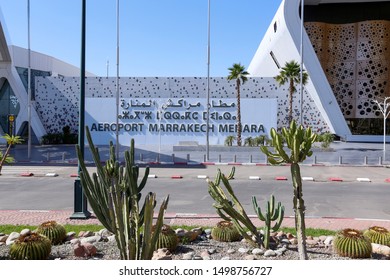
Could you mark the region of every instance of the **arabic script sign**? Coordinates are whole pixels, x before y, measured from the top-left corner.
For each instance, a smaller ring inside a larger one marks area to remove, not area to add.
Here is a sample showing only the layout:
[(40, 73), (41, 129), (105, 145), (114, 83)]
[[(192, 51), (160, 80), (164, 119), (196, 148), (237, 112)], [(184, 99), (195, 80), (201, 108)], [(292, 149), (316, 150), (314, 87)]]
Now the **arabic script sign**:
[[(180, 141), (196, 141), (200, 144), (205, 144), (207, 129), (207, 109), (206, 100), (195, 98), (186, 98), (152, 99), (139, 98), (137, 99), (121, 99), (119, 106), (118, 124), (120, 145), (129, 145), (131, 137), (135, 139), (136, 143), (145, 144), (176, 144)], [(264, 134), (268, 135), (271, 128), (277, 126), (277, 99), (241, 99), (241, 110), (242, 138), (259, 136)], [(114, 140), (117, 128), (116, 119), (116, 98), (86, 98), (86, 121), (96, 144), (106, 144)], [(237, 108), (236, 99), (210, 99), (209, 138), (211, 145), (223, 145), (227, 136), (237, 134)]]

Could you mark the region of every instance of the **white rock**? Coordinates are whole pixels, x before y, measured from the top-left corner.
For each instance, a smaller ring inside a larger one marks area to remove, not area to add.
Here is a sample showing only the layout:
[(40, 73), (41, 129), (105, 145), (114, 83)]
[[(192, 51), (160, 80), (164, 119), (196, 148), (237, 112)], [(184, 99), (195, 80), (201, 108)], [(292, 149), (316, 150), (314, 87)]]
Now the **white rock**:
[(108, 238), (108, 242), (116, 242), (115, 235), (112, 235), (107, 237)]
[(192, 260), (194, 256), (194, 252), (190, 252), (185, 254), (184, 254), (182, 258), (182, 260)]
[(265, 257), (272, 257), (278, 255), (274, 252), (276, 251), (271, 250), (267, 250), (264, 254)]
[(4, 242), (0, 242), (0, 246), (3, 246), (7, 244)]
[(256, 260), (256, 257), (253, 255), (247, 255), (249, 256), (245, 256), (245, 260)]
[(212, 254), (216, 253), (216, 249), (212, 248), (210, 249), (209, 249), (206, 251), (210, 254)]
[(220, 259), (222, 260), (230, 260), (230, 257), (224, 257), (222, 258)]
[(229, 254), (234, 254), (236, 251), (234, 249), (230, 249), (226, 252)]
[(212, 230), (210, 229), (205, 229), (204, 231), (206, 235), (210, 235)]
[(194, 258), (192, 259), (197, 260), (202, 260), (204, 259), (200, 256), (194, 256)]
[(255, 255), (263, 255), (264, 254), (264, 250), (263, 250), (259, 248), (256, 248), (252, 250), (252, 254)]
[(241, 253), (245, 254), (249, 252), (249, 249), (244, 248), (240, 248), (239, 247), (238, 252)]
[(112, 233), (108, 231), (108, 230), (104, 228), (105, 229), (101, 229), (98, 234), (103, 237), (107, 237), (112, 235)]
[(330, 247), (328, 246), (332, 246), (334, 238), (334, 236), (328, 236), (325, 240), (324, 242), (325, 246)]
[(276, 255), (280, 256), (284, 254), (283, 253), (286, 251), (282, 249), (284, 248), (280, 248), (280, 249), (273, 251), (277, 254)]
[(312, 241), (312, 239), (308, 239), (307, 241), (306, 239), (306, 244), (309, 246), (314, 246), (318, 244), (318, 241), (313, 239)]
[(372, 252), (377, 254), (381, 254), (386, 256), (390, 256), (390, 247), (388, 246), (374, 243), (370, 244), (372, 245)]
[(12, 232), (8, 237), (6, 241), (6, 245), (8, 246), (14, 243), (16, 239), (18, 239), (20, 236), (20, 234), (16, 232)]
[(20, 235), (24, 235), (32, 233), (31, 232), (31, 230), (29, 229), (23, 229), (20, 233)]
[(101, 241), (102, 237), (101, 239), (101, 236), (98, 235), (94, 236), (87, 237), (80, 239), (80, 240), (82, 244), (85, 243), (91, 243), (91, 244)]

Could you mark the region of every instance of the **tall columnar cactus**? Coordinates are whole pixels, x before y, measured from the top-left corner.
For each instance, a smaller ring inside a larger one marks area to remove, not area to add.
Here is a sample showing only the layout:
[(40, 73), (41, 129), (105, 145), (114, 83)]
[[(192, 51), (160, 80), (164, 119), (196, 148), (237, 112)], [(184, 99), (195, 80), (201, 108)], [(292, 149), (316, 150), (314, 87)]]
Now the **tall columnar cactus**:
[[(236, 196), (229, 182), (229, 180), (233, 178), (235, 170), (233, 166), (231, 173), (226, 177), (219, 169), (215, 181), (208, 180), (208, 191), (210, 195), (214, 200), (213, 206), (221, 218), (227, 221), (231, 221), (235, 226), (239, 232), (252, 246), (259, 247), (263, 245), (261, 237), (256, 228), (246, 213), (243, 207)], [(248, 229), (254, 238), (254, 239), (246, 233)], [(221, 187), (221, 182), (222, 182), (228, 194), (226, 194), (222, 186)]]
[[(275, 208), (275, 198), (272, 194), (269, 201), (267, 201), (267, 205), (265, 213), (263, 214), (260, 207), (259, 207), (255, 196), (252, 197), (252, 203), (255, 211), (257, 215), (260, 220), (265, 222), (264, 231), (264, 247), (269, 250), (270, 231), (277, 231), (280, 227), (282, 223), (284, 216), (284, 206), (281, 205), (280, 201)], [(271, 222), (276, 220), (276, 222), (271, 228)]]
[[(275, 151), (271, 152), (266, 146), (261, 146), (261, 151), (267, 156), (270, 163), (274, 165), (284, 163), (291, 164), (291, 172), (294, 192), (293, 199), (293, 206), (295, 213), (295, 226), (297, 233), (299, 255), (300, 259), (307, 259), (305, 228), (305, 224), (304, 215), (305, 209), (302, 191), (302, 180), (299, 163), (303, 162), (306, 158), (311, 156), (313, 152), (311, 149), (314, 142), (316, 141), (317, 135), (313, 133), (310, 128), (304, 129), (302, 125), (298, 127), (294, 119), (290, 124), (290, 128), (283, 128), (281, 133), (277, 133), (274, 128), (271, 129), (272, 145)], [(287, 147), (290, 151), (290, 156), (284, 149), (284, 142), (286, 143)]]
[(10, 248), (9, 253), (11, 259), (20, 260), (46, 260), (50, 256), (51, 250), (52, 245), (50, 240), (46, 237), (37, 233), (27, 233), (29, 234), (22, 235), (12, 244)]
[(115, 149), (112, 143), (110, 143), (110, 156), (105, 165), (101, 165), (100, 156), (97, 149), (94, 145), (87, 126), (86, 132), (87, 138), (98, 173), (89, 174), (86, 166), (79, 146), (77, 144), (76, 148), (80, 164), (80, 178), (83, 189), (88, 200), (95, 214), (101, 223), (110, 231), (115, 234), (117, 245), (120, 251), (120, 255), (123, 260), (128, 259), (132, 260), (151, 259), (163, 223), (164, 213), (167, 208), (169, 197), (165, 198), (162, 203), (159, 212), (156, 224), (156, 230), (152, 232), (154, 209), (156, 205), (156, 197), (155, 193), (148, 193), (145, 198), (144, 204), (140, 206), (141, 192), (146, 184), (149, 172), (149, 168), (145, 168), (145, 174), (138, 185), (139, 167), (135, 165), (134, 154), (134, 139), (131, 140), (130, 151), (125, 151), (125, 166), (120, 166), (115, 156)]

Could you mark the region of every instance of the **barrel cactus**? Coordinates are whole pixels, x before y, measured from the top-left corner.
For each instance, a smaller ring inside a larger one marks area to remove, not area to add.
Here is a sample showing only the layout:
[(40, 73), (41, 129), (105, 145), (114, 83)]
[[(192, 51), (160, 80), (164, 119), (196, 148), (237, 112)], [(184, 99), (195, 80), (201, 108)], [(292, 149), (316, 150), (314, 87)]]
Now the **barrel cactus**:
[(390, 246), (390, 232), (385, 228), (377, 226), (373, 226), (375, 227), (371, 227), (365, 231), (364, 232), (364, 236), (365, 236), (373, 243), (380, 244), (388, 246)]
[[(158, 235), (157, 242), (155, 246), (155, 250), (162, 248), (167, 248), (170, 252), (174, 252), (175, 251), (179, 241), (177, 236), (174, 230), (169, 226), (164, 224), (161, 228), (160, 234)], [(152, 227), (152, 232), (155, 232), (156, 226), (156, 225)]]
[(53, 221), (49, 221), (41, 224), (37, 229), (37, 233), (41, 234), (45, 236), (50, 240), (53, 245), (60, 244), (66, 237), (66, 230), (63, 225), (56, 223), (58, 222)]
[(372, 251), (371, 243), (367, 237), (366, 237), (358, 230), (348, 228), (340, 231), (335, 235), (334, 242), (334, 251), (341, 256), (353, 258), (370, 258)]
[(46, 237), (37, 233), (32, 232), (34, 233), (30, 233), (22, 235), (11, 245), (9, 252), (10, 258), (16, 260), (47, 260), (51, 252), (51, 241)]
[(217, 224), (212, 230), (211, 235), (213, 239), (218, 241), (225, 242), (230, 242), (237, 241), (241, 239), (241, 235), (240, 234), (232, 222), (228, 221), (221, 221), (217, 223)]

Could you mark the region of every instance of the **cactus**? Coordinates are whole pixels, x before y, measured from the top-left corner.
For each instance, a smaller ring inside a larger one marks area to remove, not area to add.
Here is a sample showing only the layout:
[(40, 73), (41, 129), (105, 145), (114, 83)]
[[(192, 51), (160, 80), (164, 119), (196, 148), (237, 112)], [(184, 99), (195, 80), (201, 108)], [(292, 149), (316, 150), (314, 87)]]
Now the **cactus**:
[(367, 237), (366, 237), (358, 230), (348, 228), (340, 231), (336, 233), (333, 243), (334, 248), (335, 252), (341, 256), (353, 258), (371, 258), (372, 248), (371, 243)]
[(138, 185), (139, 167), (135, 165), (134, 154), (134, 139), (131, 140), (130, 150), (125, 152), (125, 166), (120, 166), (115, 156), (115, 149), (112, 142), (110, 142), (110, 156), (103, 167), (101, 163), (99, 154), (93, 143), (88, 127), (86, 127), (86, 135), (98, 173), (90, 175), (84, 162), (83, 156), (79, 146), (76, 145), (77, 154), (79, 159), (80, 171), (80, 179), (85, 194), (96, 216), (106, 229), (115, 234), (115, 238), (120, 252), (120, 256), (122, 260), (147, 260), (152, 258), (156, 243), (163, 223), (164, 215), (169, 200), (169, 196), (165, 198), (161, 204), (157, 219), (155, 232), (152, 233), (154, 210), (156, 203), (156, 194), (150, 192), (146, 195), (143, 206), (140, 205), (141, 193), (146, 184), (150, 168), (146, 168), (142, 179)]
[[(284, 205), (283, 207), (279, 201), (275, 209), (275, 198), (272, 194), (270, 198), (267, 202), (267, 206), (265, 214), (263, 214), (260, 207), (259, 207), (255, 196), (252, 197), (252, 203), (255, 211), (257, 215), (260, 220), (265, 222), (264, 231), (264, 245), (265, 249), (269, 249), (270, 230), (277, 231), (280, 227), (284, 217)], [(276, 221), (276, 223), (271, 227), (271, 221)]]
[(46, 237), (37, 233), (29, 233), (21, 236), (11, 245), (9, 252), (10, 258), (16, 260), (47, 260), (51, 252), (51, 247), (52, 245), (50, 240)]
[(60, 244), (66, 237), (66, 230), (64, 226), (54, 221), (49, 221), (41, 224), (37, 229), (37, 233), (38, 233), (45, 236), (50, 240), (53, 245)]
[[(233, 167), (230, 174), (226, 177), (219, 169), (215, 181), (208, 180), (208, 191), (210, 195), (214, 200), (213, 206), (221, 218), (226, 221), (231, 221), (234, 225), (243, 238), (245, 238), (248, 242), (250, 244), (255, 247), (260, 247), (263, 245), (261, 237), (256, 228), (246, 213), (243, 207), (236, 196), (229, 182), (234, 176), (235, 168)], [(221, 185), (221, 181), (229, 195), (231, 200), (229, 200), (228, 196), (223, 189)], [(252, 238), (247, 232), (248, 229), (252, 235)]]
[[(177, 236), (175, 232), (172, 228), (167, 225), (164, 224), (161, 229), (161, 231), (158, 237), (157, 242), (155, 249), (156, 250), (162, 248), (167, 248), (170, 252), (174, 252), (175, 251), (179, 241)], [(152, 231), (153, 233), (156, 229), (156, 226), (153, 226)]]
[(240, 234), (237, 230), (232, 222), (223, 220), (217, 223), (217, 224), (212, 230), (211, 235), (213, 239), (218, 241), (225, 242), (231, 242), (238, 241), (242, 238)]
[(390, 246), (390, 232), (385, 228), (377, 226), (373, 226), (375, 227), (371, 227), (365, 231), (364, 232), (363, 234), (373, 243), (389, 246)]
[[(287, 163), (291, 165), (290, 168), (292, 177), (294, 193), (293, 202), (293, 207), (295, 214), (295, 226), (297, 233), (299, 259), (307, 259), (306, 239), (305, 232), (305, 220), (304, 216), (305, 208), (302, 191), (302, 180), (299, 163), (303, 162), (306, 158), (311, 156), (313, 153), (311, 149), (314, 142), (316, 141), (317, 135), (313, 133), (310, 128), (304, 129), (302, 125), (297, 126), (294, 119), (290, 124), (290, 128), (282, 128), (282, 133), (277, 133), (273, 127), (270, 132), (272, 139), (271, 145), (274, 149), (273, 153), (266, 146), (262, 145), (260, 148), (263, 153), (267, 156), (270, 163), (274, 165), (283, 163)], [(284, 142), (286, 143), (287, 147), (290, 151), (290, 156), (284, 149)]]

